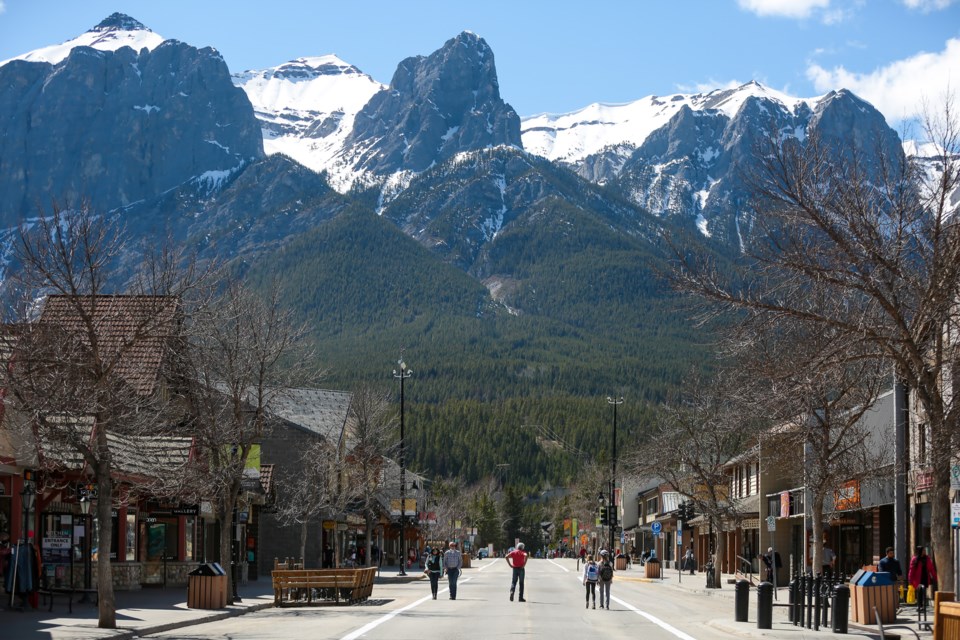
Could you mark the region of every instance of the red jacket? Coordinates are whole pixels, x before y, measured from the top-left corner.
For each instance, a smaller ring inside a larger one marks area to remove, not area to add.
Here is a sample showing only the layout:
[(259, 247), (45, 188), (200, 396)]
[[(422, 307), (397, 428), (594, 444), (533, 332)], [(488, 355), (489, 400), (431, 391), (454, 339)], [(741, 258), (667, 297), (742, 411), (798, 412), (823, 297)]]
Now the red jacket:
[(919, 587), (921, 582), (923, 567), (922, 565), (926, 565), (927, 580), (925, 586), (929, 586), (937, 582), (937, 576), (935, 568), (930, 557), (925, 555), (923, 556), (914, 556), (911, 560), (908, 573), (908, 578), (909, 582), (915, 589)]

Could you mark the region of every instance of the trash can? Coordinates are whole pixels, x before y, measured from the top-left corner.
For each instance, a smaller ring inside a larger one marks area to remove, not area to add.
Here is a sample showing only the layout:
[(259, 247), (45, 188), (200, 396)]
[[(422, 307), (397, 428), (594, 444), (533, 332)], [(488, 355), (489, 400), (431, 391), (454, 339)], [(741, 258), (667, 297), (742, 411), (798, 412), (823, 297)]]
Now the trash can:
[(898, 604), (898, 596), (895, 584), (890, 573), (882, 572), (864, 571), (856, 582), (851, 581), (852, 589), (855, 593), (853, 617), (855, 622), (863, 624), (876, 624), (875, 609), (879, 614), (880, 621), (885, 624), (896, 622), (896, 611)]
[(188, 608), (205, 609), (221, 609), (227, 607), (227, 576), (223, 568), (217, 563), (205, 563), (198, 566), (198, 568), (188, 573), (188, 595), (187, 602)]
[(655, 558), (646, 560), (645, 566), (645, 578), (661, 578), (661, 568), (659, 559)]
[(465, 568), (471, 568), (471, 557), (470, 555), (466, 553), (462, 555), (462, 567)]
[(626, 570), (627, 564), (627, 556), (619, 556), (615, 558), (615, 570), (619, 571)]

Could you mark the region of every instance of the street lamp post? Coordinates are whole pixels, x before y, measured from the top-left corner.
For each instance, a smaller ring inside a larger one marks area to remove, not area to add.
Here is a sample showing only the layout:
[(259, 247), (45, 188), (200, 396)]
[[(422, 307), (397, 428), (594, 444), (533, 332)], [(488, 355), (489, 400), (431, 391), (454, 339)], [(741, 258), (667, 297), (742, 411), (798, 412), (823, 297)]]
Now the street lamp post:
[(610, 553), (614, 554), (615, 538), (615, 533), (617, 522), (616, 506), (614, 498), (616, 479), (617, 445), (617, 406), (623, 404), (624, 400), (622, 396), (618, 398), (612, 397), (607, 397), (607, 403), (613, 405), (612, 464), (612, 473), (610, 485), (610, 497), (608, 515), (610, 530)]
[[(20, 557), (21, 553), (29, 553), (27, 546), (29, 531), (29, 524), (30, 514), (33, 508), (36, 494), (33, 484), (26, 481), (20, 494), (21, 498), (21, 504), (23, 511), (23, 516), (21, 530), (22, 540), (18, 542), (16, 557), (13, 561), (12, 578), (12, 584), (10, 602), (10, 606), (13, 607), (15, 596), (18, 591), (17, 586), (17, 571), (20, 564)], [(26, 596), (24, 594), (24, 605)]]
[[(80, 601), (85, 603), (89, 601), (89, 593), (92, 581), (90, 544), (92, 529), (91, 523), (88, 521), (91, 507), (91, 501), (85, 490), (85, 495), (81, 496), (79, 500), (79, 504), (81, 512), (84, 517), (84, 543), (81, 547), (84, 560), (84, 592)], [(73, 586), (71, 580), (71, 587)]]
[(404, 381), (412, 375), (412, 371), (408, 369), (401, 358), (398, 362), (399, 370), (393, 370), (393, 377), (400, 379), (400, 448), (399, 452), (400, 462), (400, 483), (401, 493), (400, 526), (400, 565), (399, 576), (405, 576), (406, 551), (405, 536), (405, 497), (406, 493), (405, 472), (404, 394)]

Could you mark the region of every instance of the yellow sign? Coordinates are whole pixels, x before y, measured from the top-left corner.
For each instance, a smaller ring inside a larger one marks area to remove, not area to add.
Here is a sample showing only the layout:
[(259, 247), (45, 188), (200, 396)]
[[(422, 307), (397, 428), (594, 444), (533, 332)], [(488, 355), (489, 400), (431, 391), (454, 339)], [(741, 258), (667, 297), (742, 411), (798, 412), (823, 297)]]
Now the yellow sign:
[[(406, 515), (417, 515), (417, 501), (413, 498), (407, 498), (404, 502), (404, 511)], [(401, 515), (401, 501), (398, 499), (391, 499), (391, 515), (397, 516)]]

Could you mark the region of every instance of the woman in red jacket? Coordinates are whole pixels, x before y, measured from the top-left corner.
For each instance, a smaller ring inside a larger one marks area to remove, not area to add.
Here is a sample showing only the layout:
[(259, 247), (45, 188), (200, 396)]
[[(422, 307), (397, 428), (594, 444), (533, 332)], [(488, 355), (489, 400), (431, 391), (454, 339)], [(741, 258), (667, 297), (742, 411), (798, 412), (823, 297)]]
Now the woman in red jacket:
[(917, 604), (918, 610), (926, 609), (926, 588), (936, 584), (937, 580), (936, 570), (931, 559), (926, 553), (925, 547), (921, 546), (917, 546), (915, 555), (910, 561), (908, 573), (908, 578), (910, 585), (914, 587), (917, 595)]

